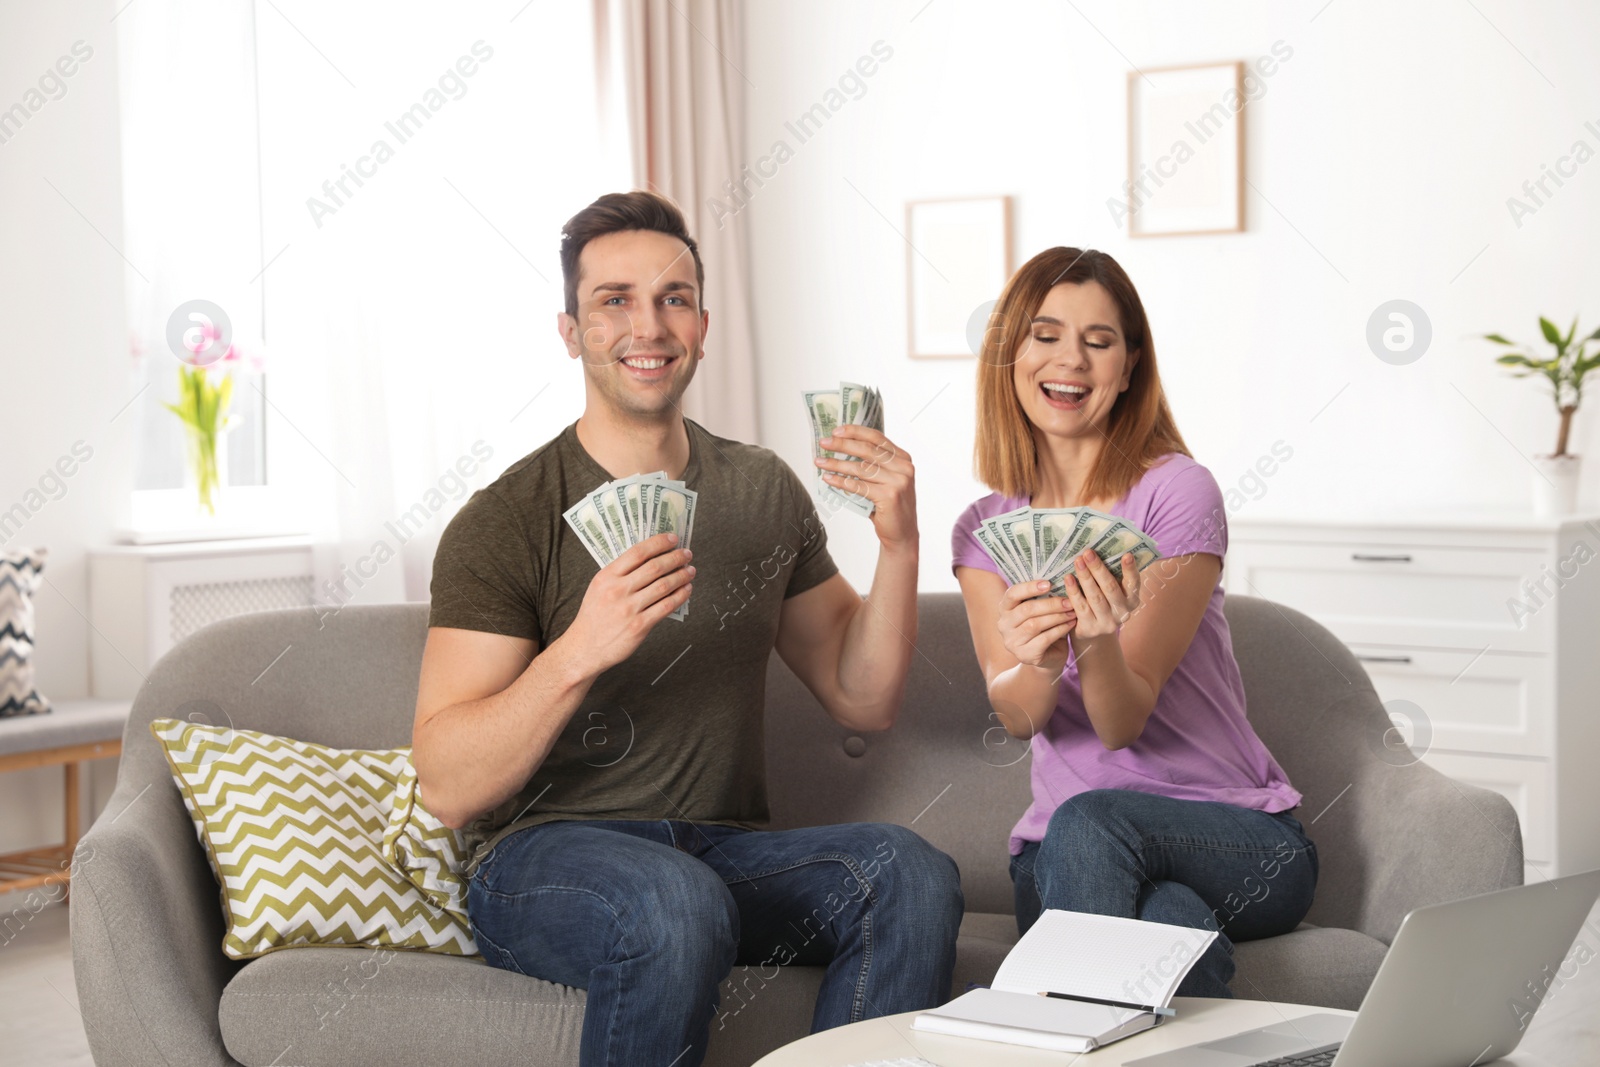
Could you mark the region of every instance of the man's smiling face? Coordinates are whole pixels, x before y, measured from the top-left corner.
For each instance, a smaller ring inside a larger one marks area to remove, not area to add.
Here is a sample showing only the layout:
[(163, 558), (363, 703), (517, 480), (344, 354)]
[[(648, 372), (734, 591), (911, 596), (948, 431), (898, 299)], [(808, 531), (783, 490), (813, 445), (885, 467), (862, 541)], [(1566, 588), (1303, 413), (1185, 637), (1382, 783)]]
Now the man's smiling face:
[(659, 417), (676, 409), (702, 355), (708, 316), (701, 309), (693, 256), (682, 240), (654, 230), (628, 230), (606, 234), (585, 244), (579, 256), (577, 317), (561, 315), (561, 331), (571, 356), (582, 359), (591, 390), (618, 414), (649, 418)]

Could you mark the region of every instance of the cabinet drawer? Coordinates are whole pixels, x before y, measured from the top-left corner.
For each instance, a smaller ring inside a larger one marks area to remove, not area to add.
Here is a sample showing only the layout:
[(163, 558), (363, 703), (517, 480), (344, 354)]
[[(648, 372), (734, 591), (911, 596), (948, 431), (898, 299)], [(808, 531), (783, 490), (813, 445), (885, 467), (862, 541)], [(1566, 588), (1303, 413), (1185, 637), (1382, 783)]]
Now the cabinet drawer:
[(1538, 575), (1547, 555), (1537, 550), (1449, 548), (1395, 544), (1254, 542), (1241, 539), (1229, 549), (1227, 591), (1263, 597), (1294, 607), (1323, 623), (1345, 642), (1463, 649), (1541, 652), (1553, 652), (1554, 610), (1513, 613), (1512, 605), (1522, 600), (1521, 582)]
[(1411, 729), (1427, 732), (1421, 743), (1430, 748), (1553, 758), (1552, 695), (1552, 660), (1542, 656), (1354, 645), (1350, 649), (1366, 670), (1383, 701), (1408, 700), (1425, 715), (1425, 725)]
[[(1423, 756), (1424, 762), (1457, 781), (1492, 790), (1506, 797), (1516, 811), (1522, 830), (1525, 861), (1530, 864), (1554, 863), (1554, 838), (1551, 765), (1543, 761), (1431, 751)], [(1488, 824), (1483, 823), (1483, 832), (1490, 832)]]

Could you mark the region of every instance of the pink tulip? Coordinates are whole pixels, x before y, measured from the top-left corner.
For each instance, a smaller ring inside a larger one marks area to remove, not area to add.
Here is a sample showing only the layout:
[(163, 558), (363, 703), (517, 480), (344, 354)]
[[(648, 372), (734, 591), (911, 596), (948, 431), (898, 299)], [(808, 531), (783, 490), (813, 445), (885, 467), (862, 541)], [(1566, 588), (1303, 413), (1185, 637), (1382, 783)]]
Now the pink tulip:
[(212, 324), (208, 322), (199, 327), (199, 335), (198, 340), (193, 342), (185, 341), (185, 346), (192, 354), (197, 355), (209, 348), (212, 343), (220, 339), (222, 333)]

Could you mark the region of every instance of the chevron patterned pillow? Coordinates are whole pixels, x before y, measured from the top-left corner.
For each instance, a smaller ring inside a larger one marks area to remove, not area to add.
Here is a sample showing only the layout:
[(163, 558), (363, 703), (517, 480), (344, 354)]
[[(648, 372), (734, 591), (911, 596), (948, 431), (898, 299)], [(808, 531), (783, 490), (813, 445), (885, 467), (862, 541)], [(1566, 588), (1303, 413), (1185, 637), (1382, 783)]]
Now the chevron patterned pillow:
[(467, 880), (462, 872), (471, 855), (463, 834), (446, 826), (428, 811), (422, 802), (414, 766), (408, 759), (404, 768), (389, 823), (382, 842), (384, 858), (440, 908), (467, 921)]
[[(149, 726), (165, 753), (200, 838), (221, 881), (221, 897), (227, 928), (221, 948), (230, 959), (252, 958), (278, 949), (308, 945), (389, 947), (476, 956), (462, 891), (451, 897), (446, 875), (465, 853), (465, 841), (426, 812), (416, 794), (409, 750), (343, 750), (247, 730), (158, 718)], [(399, 803), (406, 807), (396, 839), (417, 835), (427, 848), (411, 843), (411, 851), (430, 854), (433, 893), (385, 858), (386, 842)]]
[(35, 688), (33, 664), (31, 658), (34, 645), (34, 615), (33, 596), (37, 591), (48, 552), (44, 546), (30, 550), (15, 550), (0, 552), (0, 718), (49, 712), (52, 706)]

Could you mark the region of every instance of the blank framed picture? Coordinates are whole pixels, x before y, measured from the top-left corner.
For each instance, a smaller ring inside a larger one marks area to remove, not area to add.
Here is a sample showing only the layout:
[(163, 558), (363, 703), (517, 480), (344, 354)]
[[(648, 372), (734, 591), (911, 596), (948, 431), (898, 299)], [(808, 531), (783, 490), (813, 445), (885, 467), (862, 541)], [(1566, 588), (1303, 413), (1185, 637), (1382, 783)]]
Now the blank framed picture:
[(1011, 197), (992, 197), (915, 201), (907, 203), (907, 281), (909, 357), (925, 359), (974, 357), (968, 338), (968, 325), (979, 306), (997, 299), (1012, 270)]
[(1165, 235), (1234, 233), (1244, 231), (1244, 142), (1242, 112), (1245, 103), (1242, 62), (1232, 62), (1134, 71), (1128, 74), (1128, 184), (1123, 191), (1130, 237)]

